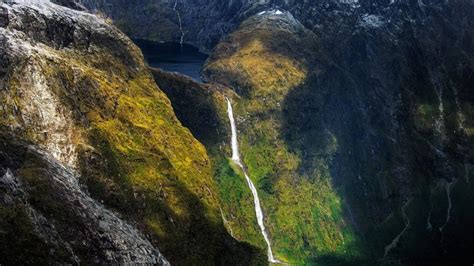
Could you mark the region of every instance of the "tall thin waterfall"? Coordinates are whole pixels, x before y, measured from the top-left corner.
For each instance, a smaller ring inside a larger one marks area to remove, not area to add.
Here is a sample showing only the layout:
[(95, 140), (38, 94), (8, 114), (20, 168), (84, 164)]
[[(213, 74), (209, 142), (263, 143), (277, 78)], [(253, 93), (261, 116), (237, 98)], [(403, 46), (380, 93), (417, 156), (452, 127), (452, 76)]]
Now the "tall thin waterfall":
[(228, 114), (231, 125), (231, 131), (232, 135), (231, 139), (232, 155), (232, 160), (240, 167), (244, 174), (248, 185), (253, 195), (254, 201), (254, 205), (258, 224), (261, 230), (263, 236), (267, 245), (268, 249), (267, 248), (268, 261), (274, 263), (279, 263), (279, 261), (274, 258), (272, 253), (271, 244), (265, 227), (263, 218), (263, 214), (260, 203), (260, 200), (255, 186), (249, 177), (246, 171), (240, 158), (238, 144), (237, 135), (237, 131), (231, 102), (227, 97), (226, 99), (228, 106)]
[(182, 27), (182, 21), (180, 12), (177, 10), (178, 0), (175, 0), (174, 6), (173, 7), (173, 11), (176, 13), (178, 20), (179, 29), (181, 34), (180, 39), (180, 43), (181, 47), (183, 47), (184, 37), (185, 34)]

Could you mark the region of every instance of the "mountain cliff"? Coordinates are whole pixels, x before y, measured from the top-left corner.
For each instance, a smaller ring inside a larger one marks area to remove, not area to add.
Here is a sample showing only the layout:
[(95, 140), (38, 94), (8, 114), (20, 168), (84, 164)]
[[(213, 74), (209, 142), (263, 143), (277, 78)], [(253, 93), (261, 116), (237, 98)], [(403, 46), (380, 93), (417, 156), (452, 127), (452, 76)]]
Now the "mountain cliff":
[(368, 3), (327, 1), (323, 4), (289, 4), (289, 10), (271, 8), (258, 13), (241, 23), (238, 29), (219, 42), (203, 70), (205, 81), (221, 83), (233, 88), (241, 97), (236, 111), (242, 154), (249, 173), (258, 185), (275, 254), (278, 258), (292, 263), (341, 264), (393, 263), (415, 265), (419, 262), (464, 264), (472, 260), (468, 251), (473, 244), (466, 236), (474, 234), (469, 225), (473, 218), (467, 206), (473, 201), (470, 180), (472, 173), (472, 86), (473, 54), (471, 22), (473, 6), (469, 1), (445, 2), (418, 2)]
[[(205, 147), (177, 120), (167, 96), (158, 88), (144, 62), (141, 52), (124, 34), (104, 20), (93, 15), (59, 6), (45, 1), (23, 3), (2, 3), (0, 7), (0, 125), (2, 129), (1, 169), (2, 183), (1, 263), (26, 262), (33, 264), (42, 263), (167, 263), (157, 248), (174, 264), (188, 264), (198, 261), (204, 263), (221, 263), (235, 261), (245, 264), (260, 251), (231, 239), (221, 220), (211, 165)], [(8, 244), (17, 233), (22, 236), (11, 249)], [(33, 252), (16, 258), (17, 251), (22, 249)]]

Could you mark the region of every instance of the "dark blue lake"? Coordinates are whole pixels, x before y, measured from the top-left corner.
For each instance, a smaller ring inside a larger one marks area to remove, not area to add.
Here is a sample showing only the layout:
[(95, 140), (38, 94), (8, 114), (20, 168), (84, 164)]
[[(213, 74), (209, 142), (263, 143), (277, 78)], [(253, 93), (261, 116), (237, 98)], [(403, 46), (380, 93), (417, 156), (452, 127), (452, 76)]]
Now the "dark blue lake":
[(178, 43), (162, 43), (135, 39), (134, 41), (136, 45), (140, 47), (148, 64), (152, 67), (160, 68), (166, 71), (178, 72), (191, 77), (201, 82), (200, 72), (208, 56), (200, 52), (196, 47), (185, 44), (182, 46)]

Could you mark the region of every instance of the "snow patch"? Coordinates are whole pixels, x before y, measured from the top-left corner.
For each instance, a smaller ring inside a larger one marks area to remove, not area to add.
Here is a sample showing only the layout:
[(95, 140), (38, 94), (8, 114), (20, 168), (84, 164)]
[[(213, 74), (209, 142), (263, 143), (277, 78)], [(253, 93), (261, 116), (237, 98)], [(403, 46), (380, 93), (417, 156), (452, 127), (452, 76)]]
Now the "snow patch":
[(258, 16), (267, 15), (283, 15), (284, 13), (284, 12), (278, 9), (274, 10), (272, 10), (262, 11), (257, 14)]

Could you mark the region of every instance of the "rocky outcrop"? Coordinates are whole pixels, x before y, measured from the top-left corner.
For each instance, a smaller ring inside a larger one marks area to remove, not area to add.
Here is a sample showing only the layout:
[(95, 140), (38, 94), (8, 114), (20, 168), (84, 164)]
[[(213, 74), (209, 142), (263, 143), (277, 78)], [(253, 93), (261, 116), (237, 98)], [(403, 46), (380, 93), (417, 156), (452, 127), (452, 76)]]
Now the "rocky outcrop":
[[(0, 162), (1, 175), (0, 182), (2, 208), (13, 208), (23, 211), (27, 221), (17, 221), (25, 226), (29, 223), (32, 228), (29, 236), (15, 228), (2, 228), (8, 230), (10, 235), (19, 234), (16, 236), (24, 239), (14, 239), (2, 238), (0, 242), (2, 246), (2, 263), (43, 263), (47, 261), (61, 263), (88, 264), (110, 264), (114, 263), (127, 264), (149, 264), (168, 265), (168, 263), (155, 247), (134, 228), (88, 195), (81, 187), (73, 171), (63, 166), (47, 152), (39, 150), (30, 144), (18, 142), (13, 135), (1, 135), (0, 140), (1, 145)], [(22, 245), (21, 241), (30, 241), (34, 238), (42, 244), (36, 243), (31, 250), (27, 249), (20, 254), (15, 254), (7, 245)], [(45, 252), (51, 256), (48, 260), (41, 254), (34, 254), (35, 250), (42, 246), (46, 248)], [(15, 217), (8, 216), (3, 218), (2, 224), (15, 221), (7, 221)]]
[(217, 43), (220, 38), (235, 29), (244, 18), (248, 17), (247, 12), (256, 9), (260, 6), (270, 1), (255, 1), (251, 0), (239, 1), (228, 1), (212, 0), (198, 1), (166, 0), (154, 1), (146, 0), (139, 3), (122, 1), (80, 0), (80, 3), (84, 5), (90, 12), (95, 12), (103, 14), (112, 19), (116, 25), (133, 38), (146, 39), (155, 41), (180, 42), (182, 37), (184, 42), (194, 45), (207, 53)]
[[(136, 58), (130, 58), (137, 55), (138, 51), (129, 49), (131, 42), (116, 29), (91, 15), (77, 12), (48, 3), (1, 5), (2, 20), (6, 22), (0, 30), (2, 44), (0, 52), (4, 59), (3, 71), (1, 79), (2, 95), (3, 125), (8, 125), (16, 134), (25, 136), (39, 143), (59, 160), (66, 165), (76, 168), (78, 163), (77, 143), (82, 141), (81, 130), (75, 125), (73, 112), (64, 102), (60, 94), (60, 84), (52, 84), (48, 65), (56, 61), (60, 65), (64, 57), (89, 52), (96, 55), (102, 52), (113, 51), (117, 59), (133, 68), (139, 68), (139, 63)], [(70, 55), (62, 54), (63, 49), (69, 49)]]
[(56, 4), (64, 6), (69, 8), (83, 11), (87, 9), (81, 4), (79, 0), (52, 0), (51, 2), (55, 3)]

